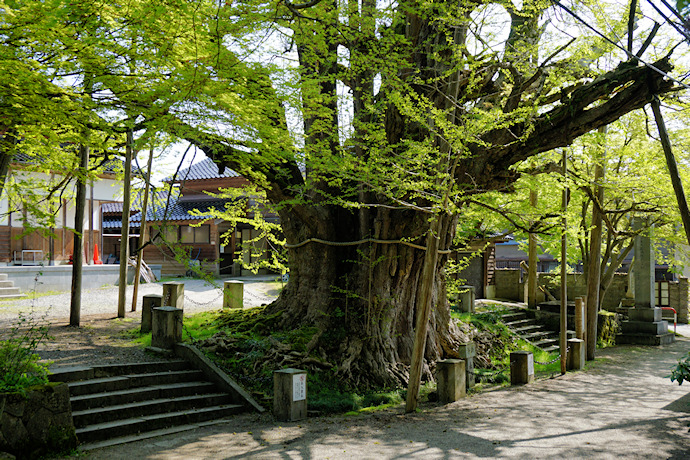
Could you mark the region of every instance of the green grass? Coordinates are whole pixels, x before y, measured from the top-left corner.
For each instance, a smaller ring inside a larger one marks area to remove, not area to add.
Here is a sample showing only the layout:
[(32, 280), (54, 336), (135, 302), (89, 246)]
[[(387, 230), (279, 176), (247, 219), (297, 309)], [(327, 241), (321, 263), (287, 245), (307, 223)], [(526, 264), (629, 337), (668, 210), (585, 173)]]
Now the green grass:
[(43, 297), (61, 294), (65, 293), (65, 291), (52, 291), (40, 292), (30, 291), (26, 293), (26, 297), (20, 298), (16, 298), (0, 299), (0, 302), (13, 302), (19, 300), (32, 300)]
[[(183, 342), (191, 342), (194, 340), (203, 340), (212, 336), (219, 330), (219, 326), (215, 321), (219, 313), (212, 311), (198, 313), (184, 317), (182, 338)], [(147, 347), (151, 345), (151, 332), (142, 334), (139, 328), (121, 332), (123, 335), (131, 339), (132, 342), (142, 347)], [(132, 317), (131, 318), (118, 319), (112, 320), (120, 323), (128, 323), (133, 321)]]

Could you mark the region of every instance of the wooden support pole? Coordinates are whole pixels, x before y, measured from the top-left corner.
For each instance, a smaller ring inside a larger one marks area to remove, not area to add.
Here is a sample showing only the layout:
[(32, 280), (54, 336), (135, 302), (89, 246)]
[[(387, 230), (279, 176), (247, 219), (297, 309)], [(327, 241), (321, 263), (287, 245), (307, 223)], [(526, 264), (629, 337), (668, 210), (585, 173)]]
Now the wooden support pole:
[(416, 410), (421, 382), (421, 377), (425, 348), (428, 322), (431, 309), (431, 300), (435, 275), (435, 270), (438, 256), (439, 240), (439, 232), (441, 225), (442, 215), (437, 215), (432, 224), (427, 239), (427, 244), (422, 275), (420, 282), (419, 302), (417, 304), (417, 312), (414, 344), (412, 353), (405, 412), (409, 413)]
[(660, 102), (658, 96), (654, 96), (651, 103), (660, 137), (661, 143), (665, 154), (667, 165), (678, 204), (678, 207), (688, 243), (690, 245), (690, 212), (675, 158), (672, 151), (671, 144), (660, 109)]
[(565, 374), (567, 369), (567, 220), (566, 216), (568, 201), (568, 190), (566, 182), (567, 178), (567, 158), (565, 149), (563, 149), (562, 160), (563, 189), (562, 194), (562, 225), (561, 248), (561, 285), (560, 294), (561, 298), (560, 305), (560, 334), (561, 374)]
[[(606, 158), (605, 139), (604, 146), (598, 149), (595, 157), (596, 161), (594, 179), (594, 194), (595, 200), (592, 211), (592, 228), (590, 232), (590, 244), (588, 257), (586, 311), (587, 322), (586, 331), (586, 360), (594, 360), (596, 351), (597, 321), (599, 306), (599, 297), (601, 289), (601, 248), (603, 228), (603, 216), (602, 212), (604, 197), (604, 188), (602, 184), (605, 174), (604, 162)], [(606, 127), (601, 127), (598, 131), (603, 137), (606, 132)]]
[(125, 317), (125, 307), (127, 279), (129, 227), (131, 175), (131, 167), (133, 151), (133, 135), (132, 130), (128, 130), (127, 136), (123, 185), (123, 203), (120, 256), (119, 286), (118, 299), (118, 309), (117, 316), (121, 318)]
[[(527, 291), (528, 293), (527, 304), (529, 308), (536, 309), (537, 305), (538, 279), (538, 273), (537, 266), (538, 262), (537, 251), (537, 237), (535, 233), (529, 232), (528, 243), (528, 275), (527, 279), (528, 287)], [(530, 190), (530, 204), (532, 208), (536, 208), (537, 204), (537, 194), (536, 190)]]
[(143, 258), (143, 247), (147, 238), (147, 211), (150, 188), (150, 182), (152, 166), (153, 152), (153, 145), (151, 145), (148, 159), (145, 188), (142, 206), (139, 243), (139, 248), (137, 248), (137, 261), (134, 279), (134, 285), (131, 309), (132, 312), (136, 311), (138, 291), (141, 269)]

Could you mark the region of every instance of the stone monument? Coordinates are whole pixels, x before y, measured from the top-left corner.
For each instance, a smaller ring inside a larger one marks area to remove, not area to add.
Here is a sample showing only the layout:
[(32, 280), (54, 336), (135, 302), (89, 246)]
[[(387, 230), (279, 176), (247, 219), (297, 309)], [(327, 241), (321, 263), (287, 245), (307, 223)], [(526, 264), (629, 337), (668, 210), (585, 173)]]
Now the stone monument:
[[(634, 307), (628, 310), (629, 321), (622, 321), (622, 333), (617, 336), (617, 344), (657, 345), (668, 344), (674, 342), (674, 334), (668, 331), (668, 322), (662, 320), (662, 309), (655, 306), (655, 263), (653, 249), (650, 236), (639, 234), (635, 237), (634, 246), (633, 278), (634, 290)], [(643, 228), (644, 222), (636, 217), (633, 223), (634, 230), (638, 231)]]

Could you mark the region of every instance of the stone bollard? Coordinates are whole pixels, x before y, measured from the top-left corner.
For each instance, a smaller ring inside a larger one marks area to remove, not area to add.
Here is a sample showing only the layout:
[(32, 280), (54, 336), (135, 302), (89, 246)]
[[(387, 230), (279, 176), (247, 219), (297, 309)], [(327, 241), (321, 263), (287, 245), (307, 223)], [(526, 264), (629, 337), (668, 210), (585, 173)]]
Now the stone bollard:
[(585, 318), (585, 302), (583, 297), (575, 297), (575, 326), (576, 338), (584, 340), (585, 336), (586, 327)]
[(183, 309), (184, 301), (184, 283), (176, 282), (168, 282), (163, 284), (163, 289), (162, 300), (163, 306), (169, 306), (181, 309)]
[(510, 365), (511, 385), (516, 385), (533, 383), (535, 378), (534, 371), (534, 361), (532, 352), (524, 351), (518, 351), (510, 353)]
[(461, 398), (466, 396), (466, 386), (465, 379), (466, 375), (465, 366), (465, 361), (461, 359), (445, 359), (437, 362), (437, 367), (436, 371), (437, 379), (437, 391), (440, 404), (447, 404), (456, 401)]
[(584, 340), (576, 338), (568, 339), (568, 347), (569, 349), (567, 357), (567, 370), (578, 370), (583, 369), (585, 365), (586, 349), (586, 344)]
[(244, 284), (242, 281), (234, 280), (224, 281), (223, 300), (223, 308), (238, 309), (243, 309), (243, 292)]
[(461, 286), (460, 289), (461, 308), (462, 312), (471, 313), (475, 313), (475, 294), (473, 286)]
[(474, 387), (475, 383), (474, 364), (474, 358), (476, 355), (476, 347), (474, 342), (467, 342), (469, 343), (459, 344), (459, 358), (465, 361), (466, 379), (466, 389), (470, 389)]
[(162, 295), (156, 294), (149, 294), (143, 296), (142, 301), (142, 308), (141, 331), (142, 333), (146, 333), (152, 331), (152, 309), (158, 307), (162, 307)]
[(307, 372), (304, 370), (290, 368), (274, 371), (274, 415), (278, 421), (294, 421), (303, 419), (307, 417)]
[(181, 342), (182, 336), (182, 332), (183, 310), (173, 307), (166, 306), (162, 307), (157, 307), (153, 309), (152, 322), (152, 335), (151, 346), (164, 349), (172, 349), (176, 343)]

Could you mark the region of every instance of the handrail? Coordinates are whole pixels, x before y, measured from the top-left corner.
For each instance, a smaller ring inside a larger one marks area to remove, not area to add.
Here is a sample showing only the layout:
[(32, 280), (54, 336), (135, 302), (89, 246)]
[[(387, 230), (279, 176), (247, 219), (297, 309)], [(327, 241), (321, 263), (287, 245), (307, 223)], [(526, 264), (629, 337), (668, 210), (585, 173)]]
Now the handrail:
[(662, 310), (670, 310), (674, 312), (674, 333), (676, 333), (677, 321), (677, 312), (674, 308), (670, 307), (661, 307)]

